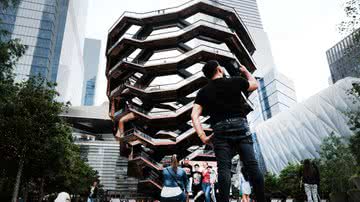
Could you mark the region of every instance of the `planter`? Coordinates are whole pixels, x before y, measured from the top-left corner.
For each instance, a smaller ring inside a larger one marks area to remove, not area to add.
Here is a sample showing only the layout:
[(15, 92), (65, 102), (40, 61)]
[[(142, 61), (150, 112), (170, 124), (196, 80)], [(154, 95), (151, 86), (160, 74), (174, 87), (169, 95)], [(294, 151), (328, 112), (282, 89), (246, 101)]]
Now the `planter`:
[(350, 201), (355, 202), (356, 202), (360, 201), (360, 189), (352, 189), (348, 191), (348, 194)]
[(351, 183), (358, 189), (360, 189), (360, 176), (354, 176), (349, 179), (350, 183)]
[(349, 201), (347, 199), (347, 193), (345, 192), (337, 192), (333, 193), (330, 193), (330, 202), (345, 202)]

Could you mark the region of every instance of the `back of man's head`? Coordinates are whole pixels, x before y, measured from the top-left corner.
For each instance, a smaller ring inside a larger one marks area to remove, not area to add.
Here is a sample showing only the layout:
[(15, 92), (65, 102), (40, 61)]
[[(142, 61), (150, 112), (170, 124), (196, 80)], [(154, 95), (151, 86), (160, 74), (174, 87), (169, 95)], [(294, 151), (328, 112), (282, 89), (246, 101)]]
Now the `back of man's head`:
[(215, 75), (217, 68), (219, 65), (218, 61), (214, 60), (212, 60), (208, 61), (203, 67), (202, 70), (206, 78), (210, 79)]

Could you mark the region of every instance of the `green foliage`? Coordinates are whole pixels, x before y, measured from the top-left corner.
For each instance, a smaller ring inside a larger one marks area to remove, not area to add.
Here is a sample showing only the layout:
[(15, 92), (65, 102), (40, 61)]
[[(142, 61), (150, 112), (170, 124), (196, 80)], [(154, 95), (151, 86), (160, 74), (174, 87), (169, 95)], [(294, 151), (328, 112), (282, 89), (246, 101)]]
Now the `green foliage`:
[[(61, 103), (55, 101), (58, 94), (55, 90), (55, 84), (48, 82), (42, 78), (38, 77), (32, 77), (28, 80), (20, 83), (14, 83), (14, 76), (13, 71), (19, 58), (25, 53), (26, 46), (20, 44), (19, 39), (11, 39), (8, 32), (4, 30), (0, 30), (0, 144), (0, 201), (9, 201), (16, 182), (15, 177), (18, 171), (20, 161), (24, 161), (24, 169), (22, 172), (21, 184), (24, 196), (28, 192), (36, 193), (40, 196), (44, 194), (62, 191), (67, 191), (74, 194), (85, 194), (92, 181), (98, 178), (97, 173), (87, 164), (80, 157), (79, 147), (73, 143), (71, 129), (59, 115), (62, 111), (66, 110), (67, 106)], [(19, 0), (0, 0), (0, 9), (7, 9), (7, 7), (17, 4)]]
[(303, 197), (304, 193), (304, 192), (301, 188), (301, 179), (299, 174), (302, 167), (300, 164), (289, 164), (288, 166), (283, 169), (280, 173), (279, 178), (279, 186), (283, 193), (287, 194), (287, 195), (298, 199)]
[(267, 172), (264, 176), (265, 185), (266, 191), (271, 193), (275, 193), (280, 191), (279, 178), (276, 174), (274, 174)]
[[(1, 165), (0, 167), (3, 172), (4, 176), (14, 176), (14, 170), (17, 170), (19, 160), (25, 160), (22, 185), (33, 184), (37, 184), (35, 188), (39, 189), (41, 193), (49, 193), (67, 190), (69, 193), (84, 194), (93, 180), (97, 178), (97, 173), (88, 166), (80, 157), (79, 147), (73, 143), (70, 128), (59, 115), (67, 107), (61, 103), (55, 101), (57, 94), (55, 90), (55, 85), (47, 82), (41, 78), (29, 78), (29, 80), (12, 86), (13, 91), (6, 96), (0, 104), (0, 142), (5, 143), (0, 145), (0, 151), (2, 154), (0, 160), (7, 163)], [(8, 179), (14, 181), (12, 177)]]
[[(360, 146), (359, 148), (360, 142), (360, 107), (357, 109), (346, 114), (349, 118), (349, 124), (351, 129), (354, 133), (354, 135), (350, 137), (349, 143), (349, 147), (352, 154), (355, 158), (356, 159), (358, 172), (360, 172)], [(353, 96), (354, 100), (353, 103), (358, 103), (360, 98), (360, 84), (358, 83), (354, 83), (352, 88), (348, 93), (348, 94)]]
[(337, 136), (332, 132), (329, 137), (323, 140), (320, 151), (320, 168), (321, 184), (321, 188), (324, 193), (337, 192), (342, 192), (347, 191), (349, 187), (348, 180), (355, 172), (356, 168), (355, 160), (353, 156), (350, 151), (349, 146), (345, 143), (343, 138)]
[(7, 8), (11, 6), (15, 6), (15, 5), (19, 4), (20, 0), (0, 0), (0, 8)]

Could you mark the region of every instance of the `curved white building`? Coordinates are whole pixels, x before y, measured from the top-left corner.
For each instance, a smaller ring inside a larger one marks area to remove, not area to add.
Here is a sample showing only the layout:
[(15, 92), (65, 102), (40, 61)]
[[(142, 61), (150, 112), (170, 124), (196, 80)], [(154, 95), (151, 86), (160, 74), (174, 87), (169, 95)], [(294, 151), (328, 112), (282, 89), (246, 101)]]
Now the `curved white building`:
[(353, 103), (355, 97), (348, 95), (347, 91), (351, 89), (354, 82), (360, 82), (360, 79), (348, 77), (339, 81), (335, 84), (320, 92), (303, 102), (298, 104), (291, 108), (278, 114), (265, 122), (258, 125), (255, 129), (260, 147), (261, 152), (264, 159), (267, 171), (274, 173), (279, 173), (288, 163), (299, 162), (304, 159), (309, 158), (315, 158), (319, 157), (319, 148), (323, 139), (333, 132), (337, 135), (345, 137), (352, 135), (345, 112), (359, 110), (360, 105), (359, 102)]

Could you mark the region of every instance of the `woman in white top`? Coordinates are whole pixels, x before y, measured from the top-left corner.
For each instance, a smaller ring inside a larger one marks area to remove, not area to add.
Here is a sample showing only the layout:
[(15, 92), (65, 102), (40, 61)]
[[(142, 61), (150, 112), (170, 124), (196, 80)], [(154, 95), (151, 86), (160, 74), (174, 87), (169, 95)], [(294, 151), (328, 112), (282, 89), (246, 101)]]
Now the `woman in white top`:
[(185, 171), (180, 167), (179, 166), (176, 154), (174, 154), (171, 159), (171, 166), (165, 167), (163, 170), (163, 187), (161, 193), (161, 202), (185, 202), (186, 200), (185, 186), (187, 183), (187, 176)]

